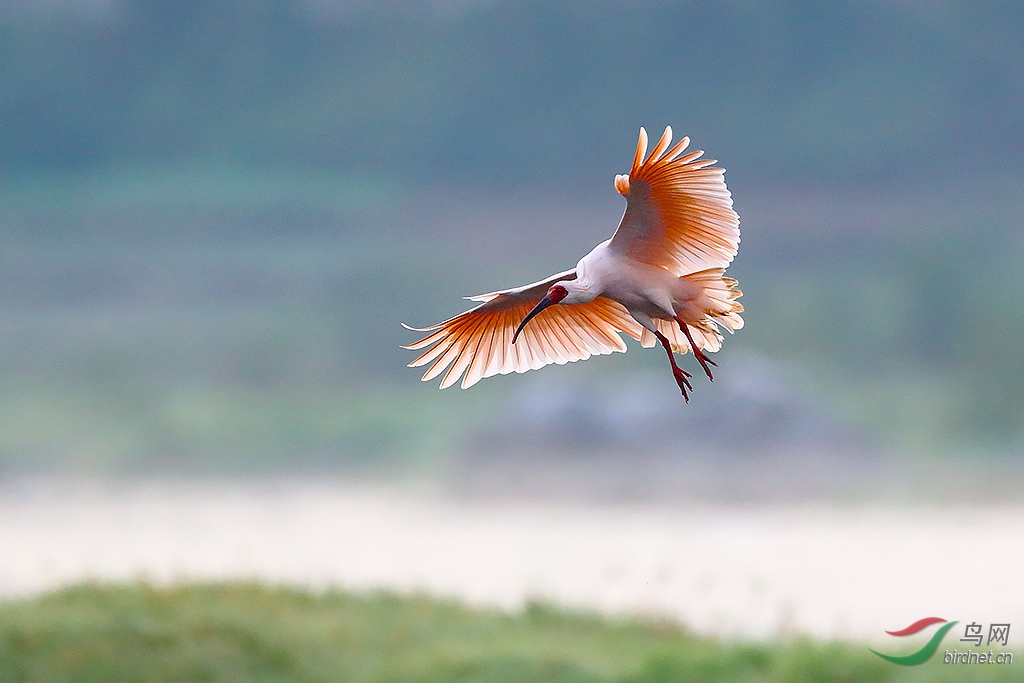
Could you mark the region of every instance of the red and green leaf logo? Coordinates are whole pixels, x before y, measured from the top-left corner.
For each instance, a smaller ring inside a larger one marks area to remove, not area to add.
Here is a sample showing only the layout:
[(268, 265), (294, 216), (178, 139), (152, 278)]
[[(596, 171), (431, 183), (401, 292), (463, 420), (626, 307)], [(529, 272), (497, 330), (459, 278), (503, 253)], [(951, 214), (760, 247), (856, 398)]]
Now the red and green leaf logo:
[(902, 629), (894, 631), (885, 631), (890, 635), (900, 637), (910, 636), (918, 633), (937, 623), (945, 624), (935, 632), (927, 643), (917, 651), (907, 655), (900, 656), (883, 654), (872, 649), (871, 651), (880, 657), (894, 663), (908, 666), (921, 664), (933, 656), (946, 633), (955, 625), (957, 621), (948, 622), (944, 619), (937, 617), (927, 617), (917, 621)]

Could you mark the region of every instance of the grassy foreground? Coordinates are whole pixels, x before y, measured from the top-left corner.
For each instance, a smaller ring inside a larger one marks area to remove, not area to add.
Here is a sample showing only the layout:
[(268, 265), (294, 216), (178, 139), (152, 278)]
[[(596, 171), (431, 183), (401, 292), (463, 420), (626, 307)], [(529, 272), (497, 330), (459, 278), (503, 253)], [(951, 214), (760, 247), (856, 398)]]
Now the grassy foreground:
[(570, 683), (609, 681), (624, 683), (683, 681), (768, 681), (1021, 680), (1018, 666), (944, 666), (938, 658), (917, 667), (901, 667), (879, 660), (862, 645), (797, 640), (771, 644), (730, 643), (691, 635), (675, 625), (648, 621), (614, 620), (534, 604), (518, 614), (469, 608), (423, 596), (402, 597), (388, 593), (356, 594), (335, 591), (322, 594), (250, 584), (212, 584), (157, 588), (147, 585), (77, 586), (39, 597), (0, 604), (0, 683), (58, 681), (95, 683), (110, 681), (224, 681), (511, 682), (528, 681)]

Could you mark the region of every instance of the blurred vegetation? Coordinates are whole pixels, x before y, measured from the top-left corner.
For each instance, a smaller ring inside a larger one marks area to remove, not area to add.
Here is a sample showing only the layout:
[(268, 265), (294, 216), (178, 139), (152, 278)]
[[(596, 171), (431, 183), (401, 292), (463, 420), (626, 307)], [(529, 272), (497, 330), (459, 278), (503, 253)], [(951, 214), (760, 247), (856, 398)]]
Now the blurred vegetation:
[[(1024, 232), (1024, 77), (1024, 10), (1019, 3), (738, 3), (420, 2), (391, 8), (357, 1), (130, 0), (102, 3), (0, 4), (0, 468), (92, 471), (353, 467), (392, 458), (424, 468), (501, 399), (488, 381), (467, 396), (417, 385), (397, 322), (425, 324), (458, 311), (459, 296), (514, 285), (566, 267), (611, 231), (621, 207), (609, 181), (628, 161), (636, 129), (670, 124), (724, 161), (744, 224), (744, 244), (733, 272), (743, 283), (748, 325), (725, 349), (769, 357), (826, 408), (874, 431), (901, 450), (1019, 453), (1024, 437)], [(545, 201), (561, 205), (545, 232), (530, 224)], [(493, 220), (503, 202), (518, 202), (518, 224)], [(520, 227), (534, 238), (527, 246), (508, 235)], [(494, 263), (496, 253), (516, 253), (515, 263)], [(473, 223), (478, 208), (499, 206)]]
[(945, 666), (936, 658), (918, 667), (900, 667), (877, 658), (863, 645), (818, 642), (801, 638), (762, 643), (731, 642), (693, 635), (671, 623), (641, 619), (605, 619), (589, 613), (568, 612), (535, 602), (516, 614), (467, 607), (422, 596), (400, 596), (389, 593), (356, 594), (334, 591), (321, 594), (243, 584), (211, 584), (156, 588), (145, 585), (73, 587), (32, 599), (0, 603), (0, 683), (37, 683), (64, 681), (288, 681), (431, 681), (489, 683), (518, 681), (650, 683), (665, 681), (872, 681), (1001, 681), (1022, 680), (1015, 666)]
[(751, 3), (660, 2), (420, 2), (388, 7), (354, 1), (303, 0), (127, 0), (104, 3), (67, 0), (37, 6), (12, 4), (3, 9), (0, 39), (0, 167), (9, 172), (217, 158), (250, 165), (330, 168), (418, 179), (426, 175), (485, 184), (558, 180), (593, 166), (621, 166), (623, 132), (670, 123), (693, 134), (735, 168), (762, 179), (860, 181), (954, 177), (998, 166), (1024, 171), (1020, 132), (1024, 127), (1024, 48), (1018, 39), (1024, 20), (1020, 3), (851, 3), (820, 5), (792, 0)]

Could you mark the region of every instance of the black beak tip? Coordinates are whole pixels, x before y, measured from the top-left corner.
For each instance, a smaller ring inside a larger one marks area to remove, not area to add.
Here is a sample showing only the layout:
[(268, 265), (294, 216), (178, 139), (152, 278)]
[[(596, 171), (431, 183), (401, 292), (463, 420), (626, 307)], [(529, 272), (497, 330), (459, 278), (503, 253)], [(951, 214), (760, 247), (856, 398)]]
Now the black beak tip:
[(525, 317), (516, 330), (511, 343), (515, 344), (520, 334), (527, 324), (532, 319), (543, 310), (552, 304), (553, 302), (550, 296), (545, 296)]

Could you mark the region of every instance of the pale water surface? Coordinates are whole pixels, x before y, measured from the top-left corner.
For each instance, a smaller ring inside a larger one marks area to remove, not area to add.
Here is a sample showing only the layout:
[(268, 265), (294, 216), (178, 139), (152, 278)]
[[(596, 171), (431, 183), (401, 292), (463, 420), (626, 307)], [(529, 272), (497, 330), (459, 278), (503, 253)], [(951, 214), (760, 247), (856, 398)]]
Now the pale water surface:
[(114, 581), (144, 578), (158, 583), (197, 579), (249, 578), (308, 587), (387, 588), (456, 597), (471, 603), (516, 608), (532, 598), (615, 613), (646, 613), (677, 618), (697, 630), (731, 636), (767, 637), (794, 632), (886, 642), (885, 630), (899, 629), (926, 615), (982, 623), (1012, 623), (1011, 649), (1024, 622), (1024, 506), (962, 507), (700, 507), (586, 506), (457, 500), (423, 488), (358, 485), (333, 482), (126, 482), (93, 484), (22, 481), (0, 486), (0, 592), (7, 597), (30, 594), (87, 579)]

